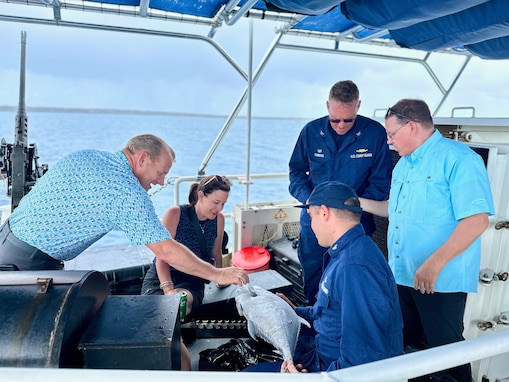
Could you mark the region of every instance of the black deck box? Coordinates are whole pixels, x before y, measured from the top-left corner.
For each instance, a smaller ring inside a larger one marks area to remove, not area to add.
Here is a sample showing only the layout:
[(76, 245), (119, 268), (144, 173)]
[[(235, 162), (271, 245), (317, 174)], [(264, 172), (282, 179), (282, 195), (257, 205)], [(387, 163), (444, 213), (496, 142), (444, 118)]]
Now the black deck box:
[(170, 296), (156, 295), (147, 296), (143, 295), (124, 296), (109, 296), (104, 302), (94, 319), (86, 330), (80, 342), (79, 347), (84, 353), (85, 368), (102, 369), (176, 370), (180, 370), (181, 364), (181, 355), (179, 311), (179, 295)]

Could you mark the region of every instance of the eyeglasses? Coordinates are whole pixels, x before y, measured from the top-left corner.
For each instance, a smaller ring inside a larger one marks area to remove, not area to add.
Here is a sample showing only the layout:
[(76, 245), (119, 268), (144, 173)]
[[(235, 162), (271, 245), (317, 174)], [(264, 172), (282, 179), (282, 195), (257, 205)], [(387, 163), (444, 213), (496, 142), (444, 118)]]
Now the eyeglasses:
[(414, 118), (410, 118), (410, 117), (400, 113), (396, 112), (390, 107), (389, 107), (385, 115), (385, 118), (387, 118), (393, 115), (397, 116), (400, 120), (401, 119), (409, 121), (420, 122), (420, 120)]
[(410, 121), (411, 120), (407, 120), (403, 125), (398, 128), (393, 132), (389, 133), (387, 133), (387, 138), (392, 140), (399, 130), (406, 126), (407, 126)]
[(330, 123), (335, 124), (339, 124), (337, 123), (344, 122), (346, 124), (353, 123), (355, 120), (355, 118), (349, 118), (347, 119), (330, 119)]

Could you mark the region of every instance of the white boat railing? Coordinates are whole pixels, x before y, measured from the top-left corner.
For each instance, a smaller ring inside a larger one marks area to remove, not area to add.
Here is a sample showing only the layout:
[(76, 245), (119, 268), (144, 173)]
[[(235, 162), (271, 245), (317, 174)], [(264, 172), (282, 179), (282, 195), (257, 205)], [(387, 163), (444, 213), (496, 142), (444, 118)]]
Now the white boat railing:
[[(246, 174), (224, 174), (231, 181), (236, 181), (249, 187), (253, 180), (262, 179), (289, 178), (288, 172), (284, 173), (273, 173), (249, 174), (249, 181)], [(195, 176), (182, 176), (174, 179), (174, 205), (179, 205), (181, 202), (180, 197), (180, 187), (183, 183), (187, 183), (199, 181), (204, 176)]]
[(509, 331), (506, 330), (498, 333), (494, 333), (472, 339), (412, 353), (392, 358), (340, 370), (330, 373), (330, 380), (345, 382), (361, 382), (365, 381), (390, 382), (402, 381), (446, 369), (503, 354), (509, 353)]
[[(489, 334), (477, 338), (433, 348), (383, 360), (327, 373), (313, 373), (296, 375), (282, 374), (276, 374), (279, 381), (303, 381), (374, 382), (398, 382), (468, 363), (503, 354), (509, 352), (509, 331)], [(132, 370), (53, 369), (20, 368), (1, 368), (2, 382), (20, 381), (43, 382), (50, 380), (54, 382), (66, 382), (71, 380), (75, 382), (87, 382), (91, 380), (98, 382), (128, 382), (146, 379), (152, 382), (182, 381), (191, 379), (195, 381), (266, 381), (268, 377), (266, 373), (204, 372), (193, 372), (191, 376), (188, 372), (170, 371)]]

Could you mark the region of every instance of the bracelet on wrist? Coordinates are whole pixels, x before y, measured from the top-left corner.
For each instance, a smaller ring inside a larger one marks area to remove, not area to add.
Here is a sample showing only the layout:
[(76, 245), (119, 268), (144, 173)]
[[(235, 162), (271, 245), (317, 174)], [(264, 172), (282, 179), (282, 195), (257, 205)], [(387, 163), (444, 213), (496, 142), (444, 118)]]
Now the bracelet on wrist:
[(166, 287), (171, 287), (173, 290), (174, 286), (174, 283), (171, 281), (164, 281), (166, 282), (162, 282), (159, 287), (161, 288), (159, 289), (164, 289)]

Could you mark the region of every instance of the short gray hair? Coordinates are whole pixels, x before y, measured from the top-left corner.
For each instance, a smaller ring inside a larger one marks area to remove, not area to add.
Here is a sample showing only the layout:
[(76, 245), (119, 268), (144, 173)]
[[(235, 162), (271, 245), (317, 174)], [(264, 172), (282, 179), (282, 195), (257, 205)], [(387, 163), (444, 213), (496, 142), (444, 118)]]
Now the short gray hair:
[(129, 151), (132, 155), (133, 154), (138, 151), (145, 151), (149, 154), (150, 159), (155, 160), (159, 158), (163, 149), (167, 150), (173, 162), (175, 161), (176, 157), (174, 150), (163, 140), (155, 135), (149, 134), (142, 134), (144, 135), (139, 135), (132, 138), (128, 141), (124, 149)]

